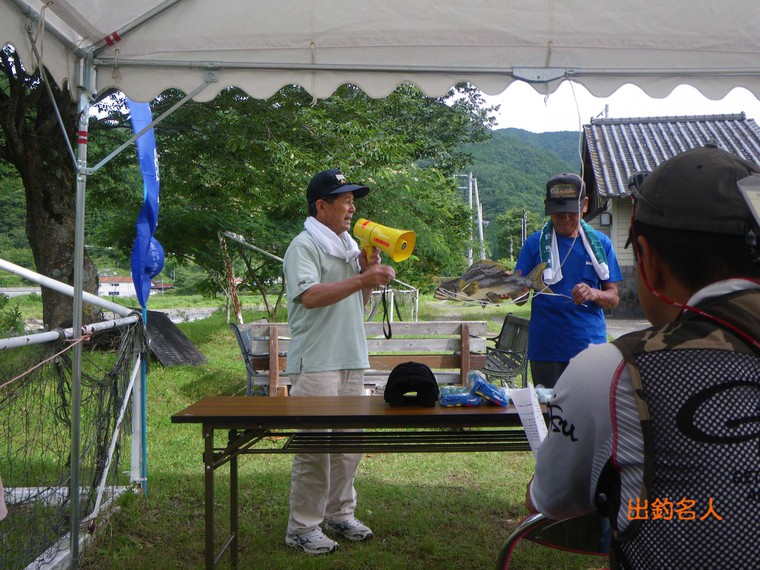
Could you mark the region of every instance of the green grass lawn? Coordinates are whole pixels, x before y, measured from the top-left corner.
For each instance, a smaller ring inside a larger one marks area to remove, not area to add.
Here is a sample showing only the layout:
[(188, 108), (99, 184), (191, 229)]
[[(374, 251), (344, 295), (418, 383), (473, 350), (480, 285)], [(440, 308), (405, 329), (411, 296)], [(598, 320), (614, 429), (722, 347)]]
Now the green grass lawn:
[[(292, 551), (284, 545), (291, 455), (248, 455), (240, 459), (240, 567), (268, 569), (351, 569), (458, 570), (494, 568), (501, 545), (511, 529), (525, 516), (524, 489), (534, 467), (531, 453), (377, 454), (364, 456), (356, 481), (359, 499), (357, 516), (374, 529), (375, 538), (365, 544), (342, 543), (338, 553), (314, 557)], [(82, 552), (80, 567), (86, 569), (183, 569), (204, 567), (204, 527), (202, 442), (200, 425), (171, 424), (170, 417), (198, 399), (214, 395), (244, 395), (246, 372), (234, 339), (221, 311), (204, 320), (178, 325), (208, 359), (206, 366), (165, 368), (153, 361), (148, 374), (148, 495), (126, 495), (111, 518), (99, 528), (95, 541)], [(528, 315), (529, 307), (461, 307), (456, 304), (420, 299), (420, 320), (455, 318), (489, 321), (489, 329), (496, 334), (507, 311)], [(513, 568), (601, 568), (607, 561), (523, 544), (513, 558)], [(226, 535), (228, 519), (227, 471), (224, 467), (216, 473), (218, 545)], [(246, 322), (261, 316), (247, 309)], [(228, 567), (228, 557), (222, 558), (221, 567)]]

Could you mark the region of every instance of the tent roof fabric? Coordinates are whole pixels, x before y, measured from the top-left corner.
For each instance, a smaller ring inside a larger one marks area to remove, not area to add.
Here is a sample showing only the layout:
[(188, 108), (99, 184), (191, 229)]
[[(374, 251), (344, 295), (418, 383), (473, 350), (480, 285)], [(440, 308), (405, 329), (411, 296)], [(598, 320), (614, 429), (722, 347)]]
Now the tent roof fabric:
[(209, 100), (231, 84), (255, 97), (266, 98), (286, 84), (300, 84), (315, 97), (326, 98), (341, 84), (354, 83), (372, 97), (384, 97), (401, 82), (414, 82), (431, 96), (442, 96), (455, 82), (470, 81), (487, 94), (499, 94), (515, 79), (531, 82), (538, 91), (550, 93), (566, 78), (581, 83), (597, 96), (608, 95), (625, 83), (634, 83), (653, 96), (665, 96), (679, 84), (692, 84), (709, 98), (720, 98), (737, 85), (760, 93), (760, 13), (753, 0), (728, 0), (719, 3), (700, 0), (608, 0), (603, 2), (584, 0), (414, 0), (270, 0), (209, 2), (205, 0), (131, 0), (125, 3), (91, 0), (0, 0), (0, 41), (14, 44), (28, 69), (36, 66), (26, 29), (28, 20), (43, 62), (58, 83), (77, 77), (76, 59), (90, 56), (98, 74), (93, 91), (118, 88), (137, 101), (148, 101), (169, 87), (189, 92), (209, 83), (194, 99)]

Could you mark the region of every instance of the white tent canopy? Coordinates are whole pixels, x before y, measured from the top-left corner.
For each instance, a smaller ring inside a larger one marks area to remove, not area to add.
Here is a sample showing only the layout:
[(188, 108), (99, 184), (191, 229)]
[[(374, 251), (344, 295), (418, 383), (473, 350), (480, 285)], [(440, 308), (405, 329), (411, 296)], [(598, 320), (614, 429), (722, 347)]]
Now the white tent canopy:
[(223, 88), (236, 85), (254, 97), (268, 97), (285, 84), (300, 84), (315, 97), (326, 98), (342, 83), (354, 83), (372, 97), (386, 96), (399, 82), (412, 81), (430, 95), (441, 96), (457, 81), (469, 81), (488, 94), (499, 94), (516, 78), (530, 82), (543, 92), (551, 92), (566, 78), (579, 82), (597, 96), (606, 96), (625, 83), (634, 83), (653, 96), (666, 96), (677, 84), (692, 84), (709, 98), (719, 99), (737, 85), (760, 94), (760, 13), (754, 0), (725, 0), (721, 2), (698, 0), (562, 0), (220, 0), (2, 0), (0, 7), (0, 41), (14, 44), (28, 69), (36, 66), (28, 36), (37, 37), (37, 52), (57, 82), (77, 77), (77, 59), (89, 62), (97, 72), (92, 91), (119, 88), (135, 100), (149, 101), (168, 87), (190, 92), (211, 81), (195, 100), (210, 100)]
[[(0, 45), (13, 44), (28, 72), (42, 64), (50, 73), (48, 80), (70, 85), (80, 109), (76, 219), (73, 327), (76, 336), (81, 329), (82, 258), (84, 247), (84, 198), (87, 174), (87, 136), (90, 96), (115, 88), (137, 101), (149, 101), (168, 88), (178, 88), (199, 101), (211, 100), (223, 89), (235, 85), (254, 97), (266, 98), (285, 85), (299, 84), (317, 98), (327, 98), (339, 85), (352, 82), (373, 98), (385, 96), (402, 82), (414, 82), (430, 96), (442, 96), (457, 82), (468, 81), (490, 95), (501, 93), (513, 80), (526, 80), (541, 92), (550, 93), (566, 78), (580, 83), (596, 96), (607, 96), (625, 83), (634, 83), (652, 96), (665, 96), (680, 84), (691, 84), (709, 98), (720, 99), (736, 86), (760, 94), (760, 11), (755, 0), (444, 0), (0, 0)], [(71, 405), (78, 410), (81, 346), (75, 345)], [(78, 559), (78, 504), (74, 500), (71, 519), (72, 560)], [(79, 458), (78, 414), (72, 420), (72, 457)], [(71, 490), (79, 489), (79, 472), (72, 467)]]

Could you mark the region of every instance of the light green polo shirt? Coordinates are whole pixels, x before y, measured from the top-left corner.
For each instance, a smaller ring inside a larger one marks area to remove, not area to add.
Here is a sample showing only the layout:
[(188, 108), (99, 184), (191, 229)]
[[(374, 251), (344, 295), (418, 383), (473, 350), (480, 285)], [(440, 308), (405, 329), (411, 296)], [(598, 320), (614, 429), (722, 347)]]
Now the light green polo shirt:
[(293, 239), (285, 254), (283, 263), (287, 297), (288, 321), (291, 331), (291, 339), (288, 351), (286, 373), (291, 374), (350, 369), (369, 369), (368, 352), (363, 322), (364, 308), (362, 291), (357, 292), (339, 302), (329, 306), (311, 309), (306, 309), (301, 302), (300, 295), (315, 284), (341, 281), (359, 273), (358, 261), (347, 264), (344, 260), (325, 254), (308, 232), (304, 231)]

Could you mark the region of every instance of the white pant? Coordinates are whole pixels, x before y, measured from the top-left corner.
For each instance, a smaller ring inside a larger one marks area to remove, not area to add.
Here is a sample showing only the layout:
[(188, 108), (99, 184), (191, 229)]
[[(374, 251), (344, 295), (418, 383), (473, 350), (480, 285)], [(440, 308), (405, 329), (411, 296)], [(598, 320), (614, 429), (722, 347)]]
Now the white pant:
[[(351, 518), (355, 512), (356, 502), (356, 493), (354, 487), (354, 479), (362, 454), (332, 453), (334, 454), (318, 453), (314, 454), (295, 454), (293, 461), (291, 475), (290, 504), (290, 512), (286, 534), (302, 534), (315, 529), (327, 518), (339, 522)], [(314, 373), (302, 373), (291, 375), (291, 397), (310, 396), (364, 395), (364, 370), (342, 370)]]
[(4, 519), (8, 513), (6, 505), (4, 499), (4, 493), (3, 488), (2, 481), (0, 478), (0, 520)]

